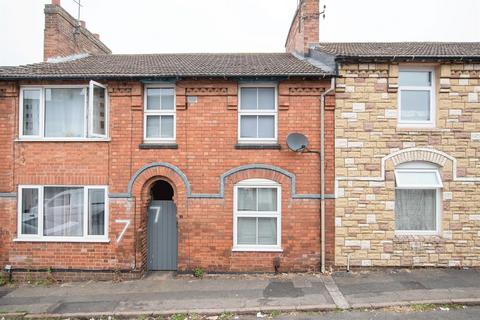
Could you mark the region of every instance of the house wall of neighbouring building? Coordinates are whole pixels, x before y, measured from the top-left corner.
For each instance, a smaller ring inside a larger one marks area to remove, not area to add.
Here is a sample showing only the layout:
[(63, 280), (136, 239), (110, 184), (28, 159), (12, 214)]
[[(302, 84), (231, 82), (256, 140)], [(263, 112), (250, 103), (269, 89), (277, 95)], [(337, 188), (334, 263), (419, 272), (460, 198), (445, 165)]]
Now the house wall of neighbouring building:
[[(348, 258), (351, 266), (427, 266), (450, 267), (456, 266), (480, 267), (480, 217), (478, 207), (480, 199), (480, 143), (479, 139), (480, 125), (480, 105), (478, 98), (480, 91), (480, 64), (444, 63), (432, 65), (436, 73), (436, 127), (432, 129), (417, 129), (397, 128), (397, 108), (399, 63), (350, 63), (340, 63), (336, 89), (335, 127), (335, 166), (337, 197), (335, 204), (335, 264), (339, 267), (347, 266)], [(443, 182), (441, 193), (441, 216), (440, 233), (434, 236), (395, 235), (395, 180), (393, 170), (399, 164), (411, 161), (425, 161), (438, 165)], [(425, 63), (419, 66), (429, 66)]]
[[(273, 258), (280, 257), (280, 271), (297, 271), (318, 270), (320, 257), (320, 191), (319, 156), (314, 153), (299, 154), (288, 150), (285, 141), (290, 132), (302, 132), (308, 137), (312, 151), (320, 149), (320, 95), (331, 85), (328, 80), (294, 80), (280, 80), (278, 90), (278, 139), (281, 149), (236, 149), (237, 137), (238, 82), (223, 80), (184, 80), (176, 82), (176, 141), (179, 149), (140, 149), (143, 139), (143, 84), (135, 81), (98, 81), (108, 86), (109, 100), (109, 141), (58, 142), (36, 141), (20, 141), (18, 137), (19, 87), (23, 85), (42, 84), (77, 84), (86, 82), (0, 82), (0, 151), (0, 233), (1, 237), (0, 260), (2, 266), (10, 264), (18, 277), (37, 270), (53, 269), (57, 275), (69, 279), (110, 277), (109, 271), (133, 272), (134, 277), (146, 270), (146, 254), (147, 210), (150, 200), (150, 186), (158, 179), (168, 180), (174, 188), (179, 232), (178, 269), (185, 272), (199, 266), (208, 271), (234, 272), (273, 271)], [(17, 185), (108, 185), (109, 199), (108, 243), (35, 242), (17, 241)], [(278, 182), (282, 188), (282, 252), (232, 252), (233, 222), (233, 185), (246, 178), (265, 178)], [(334, 110), (333, 95), (326, 99), (326, 194), (334, 194), (334, 150), (333, 146)], [(333, 264), (334, 199), (326, 199), (327, 247), (327, 262)], [(197, 103), (187, 103), (187, 96), (197, 96)], [(215, 196), (200, 199), (196, 194), (210, 194)], [(224, 193), (219, 189), (223, 175)], [(125, 220), (130, 222), (121, 238), (126, 225)]]

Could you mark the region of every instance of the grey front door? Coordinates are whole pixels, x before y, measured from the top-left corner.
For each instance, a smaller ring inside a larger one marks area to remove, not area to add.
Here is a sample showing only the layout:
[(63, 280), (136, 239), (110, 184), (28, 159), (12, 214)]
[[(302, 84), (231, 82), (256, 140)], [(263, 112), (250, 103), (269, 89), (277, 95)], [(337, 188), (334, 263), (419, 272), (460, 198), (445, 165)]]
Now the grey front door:
[(148, 211), (148, 270), (177, 270), (177, 250), (178, 246), (177, 233), (176, 207), (173, 201), (165, 201), (152, 201)]

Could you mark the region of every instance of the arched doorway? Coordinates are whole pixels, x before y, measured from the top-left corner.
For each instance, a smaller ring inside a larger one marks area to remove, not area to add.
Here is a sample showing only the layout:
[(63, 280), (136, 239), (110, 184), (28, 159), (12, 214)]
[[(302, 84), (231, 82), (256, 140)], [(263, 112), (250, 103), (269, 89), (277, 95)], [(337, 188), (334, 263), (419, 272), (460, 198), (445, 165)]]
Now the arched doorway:
[(176, 207), (173, 200), (174, 194), (174, 190), (170, 183), (164, 180), (158, 180), (152, 186), (150, 190), (151, 197), (151, 201), (148, 212), (148, 229), (147, 233), (148, 243), (148, 270), (177, 270), (178, 241), (177, 223), (176, 212)]

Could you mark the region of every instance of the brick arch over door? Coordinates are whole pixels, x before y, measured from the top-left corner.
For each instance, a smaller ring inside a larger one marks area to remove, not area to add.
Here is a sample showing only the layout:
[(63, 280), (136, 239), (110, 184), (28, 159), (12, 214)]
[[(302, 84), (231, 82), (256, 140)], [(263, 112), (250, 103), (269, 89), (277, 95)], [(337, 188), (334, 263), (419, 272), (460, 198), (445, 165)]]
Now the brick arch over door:
[[(153, 163), (145, 166), (138, 170), (132, 178), (129, 184), (129, 195), (135, 198), (135, 246), (136, 264), (135, 268), (146, 272), (147, 264), (147, 216), (151, 198), (150, 191), (155, 182), (162, 180), (166, 181), (171, 185), (174, 190), (174, 200), (177, 212), (177, 222), (187, 211), (187, 197), (189, 190), (189, 185), (185, 175), (175, 166), (168, 164), (158, 164)], [(178, 254), (184, 257), (186, 253), (181, 251), (187, 249), (180, 244), (187, 242), (182, 237), (187, 237), (186, 226), (179, 222), (178, 237)]]

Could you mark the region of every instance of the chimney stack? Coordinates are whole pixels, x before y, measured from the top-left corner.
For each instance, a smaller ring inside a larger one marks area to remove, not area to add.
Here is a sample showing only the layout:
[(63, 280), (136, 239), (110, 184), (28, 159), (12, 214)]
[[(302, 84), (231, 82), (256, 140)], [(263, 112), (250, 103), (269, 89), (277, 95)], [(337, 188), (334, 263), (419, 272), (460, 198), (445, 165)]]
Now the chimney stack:
[(315, 44), (319, 42), (319, 18), (320, 14), (319, 9), (319, 0), (300, 0), (299, 4), (296, 11), (285, 43), (286, 51), (297, 55), (304, 56), (308, 55), (309, 47), (311, 44)]
[(45, 17), (44, 42), (44, 61), (53, 58), (82, 54), (100, 55), (107, 54), (111, 54), (111, 50), (102, 42), (99, 40), (99, 36), (92, 34), (86, 27), (85, 21), (80, 21), (80, 23), (65, 10), (61, 6), (61, 0), (52, 0), (51, 4), (46, 4), (44, 9)]

